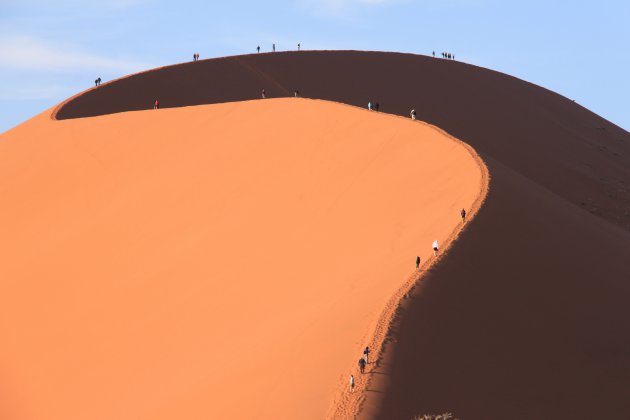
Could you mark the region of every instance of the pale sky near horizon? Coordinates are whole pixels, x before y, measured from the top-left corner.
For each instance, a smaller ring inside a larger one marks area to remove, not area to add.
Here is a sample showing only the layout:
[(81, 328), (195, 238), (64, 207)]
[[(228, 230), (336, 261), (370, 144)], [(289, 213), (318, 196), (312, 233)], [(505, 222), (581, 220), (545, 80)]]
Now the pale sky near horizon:
[(630, 42), (630, 3), (626, 0), (574, 1), (425, 0), (314, 0), (217, 2), (213, 1), (111, 0), (100, 2), (80, 0), (0, 0), (0, 134), (92, 85), (99, 76), (105, 81), (141, 70), (190, 60), (193, 52), (199, 52), (202, 58), (252, 53), (257, 45), (268, 51), (275, 41), (278, 50), (294, 49), (299, 41), (304, 49), (346, 49), (396, 51), (420, 54), (447, 51), (455, 53), (457, 60), (501, 71), (550, 89), (570, 98), (623, 128), (630, 131), (630, 58), (626, 50)]

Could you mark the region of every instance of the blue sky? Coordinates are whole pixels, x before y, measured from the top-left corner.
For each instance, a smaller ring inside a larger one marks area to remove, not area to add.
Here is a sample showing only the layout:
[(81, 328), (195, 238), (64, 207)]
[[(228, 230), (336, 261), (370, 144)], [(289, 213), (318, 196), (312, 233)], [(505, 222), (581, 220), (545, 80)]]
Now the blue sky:
[(98, 75), (105, 81), (144, 69), (190, 60), (193, 52), (199, 52), (203, 58), (254, 52), (257, 44), (267, 51), (275, 41), (278, 50), (293, 49), (299, 41), (305, 49), (354, 49), (395, 51), (430, 54), (432, 50), (454, 52), (458, 60), (498, 70), (538, 84), (565, 95), (624, 128), (630, 131), (630, 2), (626, 0), (574, 1), (422, 0), (353, 0), (235, 1), (91, 0), (0, 0), (0, 133), (92, 85)]

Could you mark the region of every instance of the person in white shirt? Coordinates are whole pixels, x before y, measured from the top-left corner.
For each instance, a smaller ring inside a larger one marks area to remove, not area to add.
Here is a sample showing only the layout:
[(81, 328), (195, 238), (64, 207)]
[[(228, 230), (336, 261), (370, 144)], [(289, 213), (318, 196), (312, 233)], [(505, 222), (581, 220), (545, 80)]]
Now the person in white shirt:
[(433, 243), (432, 247), (433, 245), (434, 255), (437, 256), (438, 254), (439, 244), (437, 238)]
[(350, 375), (350, 392), (354, 392), (355, 383), (354, 376), (352, 375)]

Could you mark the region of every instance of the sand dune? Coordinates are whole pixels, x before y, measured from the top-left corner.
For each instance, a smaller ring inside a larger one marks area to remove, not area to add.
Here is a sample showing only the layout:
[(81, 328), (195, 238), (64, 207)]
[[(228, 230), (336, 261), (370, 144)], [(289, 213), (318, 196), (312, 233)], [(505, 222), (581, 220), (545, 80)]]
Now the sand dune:
[(120, 114), (54, 122), (46, 112), (0, 137), (0, 232), (0, 321), (0, 417), (10, 419), (97, 419), (322, 418), (356, 362), (384, 305), (413, 272), (415, 255), (428, 259), (433, 238), (445, 239), (460, 225), (459, 208), (469, 208), (480, 194), (482, 171), (468, 149), (435, 129), (421, 123), (338, 104), (300, 99), (279, 99)]
[(406, 54), (347, 51), (316, 51), (230, 57), (183, 64), (129, 77), (82, 95), (59, 110), (62, 119), (148, 108), (156, 96), (168, 107), (257, 98), (263, 86), (270, 96), (287, 96), (296, 88), (306, 96), (365, 106), (369, 100), (380, 102), (382, 111), (406, 116), (413, 106), (419, 118), (440, 127), (474, 147), (484, 159), (492, 176), (490, 192), (481, 213), (441, 263), (435, 266), (400, 315), (401, 323), (393, 333), (377, 379), (388, 378), (388, 383), (374, 384), (376, 392), (368, 392), (363, 414), (368, 418), (409, 419), (413, 414), (452, 411), (462, 419), (603, 418), (630, 418), (629, 394), (630, 384), (630, 315), (628, 278), (630, 274), (630, 134), (572, 101), (546, 89), (500, 73), (462, 63)]

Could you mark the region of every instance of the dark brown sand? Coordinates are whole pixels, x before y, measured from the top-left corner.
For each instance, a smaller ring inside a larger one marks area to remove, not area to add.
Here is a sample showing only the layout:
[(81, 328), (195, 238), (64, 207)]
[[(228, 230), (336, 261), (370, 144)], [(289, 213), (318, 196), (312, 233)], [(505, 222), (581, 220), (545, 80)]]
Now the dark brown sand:
[(261, 54), (202, 61), (163, 68), (106, 84), (71, 101), (57, 112), (61, 119), (150, 108), (157, 97), (163, 108), (258, 98), (263, 87), (271, 97), (290, 96), (295, 88), (304, 96), (365, 106), (369, 100), (380, 103), (381, 111), (405, 116), (415, 107), (419, 119), (438, 126), (474, 147), (486, 162), (491, 176), (490, 192), (483, 209), (447, 254), (427, 275), (401, 312), (361, 414), (362, 418), (407, 419), (417, 414), (451, 411), (463, 419), (630, 418), (630, 134), (570, 100), (538, 86), (496, 72), (456, 62), (411, 55), (346, 51)]

